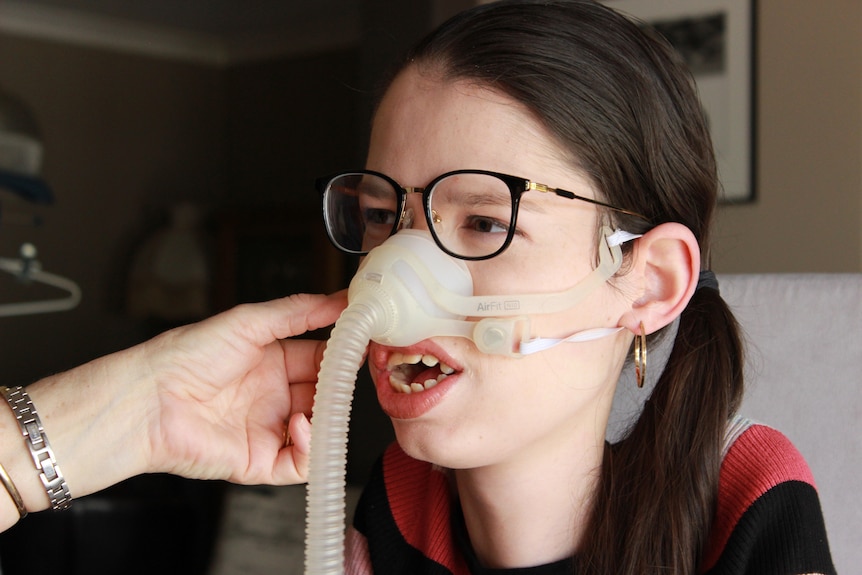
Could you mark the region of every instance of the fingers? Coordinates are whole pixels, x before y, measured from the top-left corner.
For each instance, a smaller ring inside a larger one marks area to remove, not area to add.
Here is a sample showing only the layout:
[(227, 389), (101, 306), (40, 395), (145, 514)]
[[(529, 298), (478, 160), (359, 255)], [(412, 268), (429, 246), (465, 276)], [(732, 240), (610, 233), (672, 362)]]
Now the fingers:
[(283, 340), (279, 342), (283, 350), (285, 366), (288, 381), (292, 384), (316, 381), (326, 344), (326, 341), (297, 339)]
[(309, 383), (292, 383), (289, 388), (290, 394), (290, 414), (302, 413), (311, 418), (315, 389), (315, 383), (311, 382)]
[(347, 302), (345, 290), (328, 296), (305, 294), (298, 294), (265, 303), (271, 309), (266, 311), (268, 327), (273, 335), (278, 339), (300, 335), (306, 332), (333, 324), (346, 306)]
[(278, 455), (273, 475), (274, 483), (283, 485), (299, 483), (307, 481), (309, 462), (311, 431), (311, 423), (303, 413), (296, 413), (289, 419), (287, 436), (290, 444), (283, 446)]
[[(161, 354), (149, 353), (151, 370), (173, 384), (172, 395), (158, 394), (161, 406), (167, 396), (177, 405), (168, 414), (162, 406), (155, 414), (161, 421), (170, 416), (182, 427), (189, 426), (191, 405), (211, 425), (210, 434), (243, 426), (242, 421), (231, 426), (218, 417), (215, 421), (207, 414), (223, 407), (216, 399), (234, 394), (247, 402), (244, 407), (257, 415), (252, 420), (265, 429), (265, 442), (259, 433), (233, 455), (244, 462), (230, 474), (232, 480), (242, 483), (251, 482), (299, 483), (306, 480), (310, 442), (310, 416), (315, 384), (326, 342), (286, 338), (333, 324), (346, 305), (346, 294), (342, 292), (330, 296), (302, 294), (262, 303), (241, 305), (207, 320), (168, 332), (154, 347), (168, 351)], [(281, 440), (284, 416), (291, 413), (288, 427), (293, 444), (285, 447)], [(232, 412), (240, 413), (234, 403)]]
[(309, 331), (333, 324), (346, 306), (347, 300), (345, 291), (330, 295), (310, 294), (297, 294), (274, 300), (258, 303), (240, 305), (200, 323), (187, 327), (199, 335), (216, 332), (233, 341), (239, 338), (254, 346), (263, 346), (273, 341), (299, 335)]

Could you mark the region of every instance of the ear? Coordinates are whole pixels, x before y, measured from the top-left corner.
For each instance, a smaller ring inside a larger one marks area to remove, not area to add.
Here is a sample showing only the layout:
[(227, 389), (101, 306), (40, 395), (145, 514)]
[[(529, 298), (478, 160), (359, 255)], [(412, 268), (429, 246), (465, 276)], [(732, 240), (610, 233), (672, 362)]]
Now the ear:
[(633, 255), (633, 266), (628, 275), (635, 298), (630, 311), (624, 314), (620, 324), (636, 334), (640, 334), (640, 323), (644, 323), (644, 332), (650, 334), (673, 322), (684, 310), (696, 289), (700, 266), (700, 248), (694, 235), (686, 226), (676, 223), (665, 223), (654, 228), (637, 240)]

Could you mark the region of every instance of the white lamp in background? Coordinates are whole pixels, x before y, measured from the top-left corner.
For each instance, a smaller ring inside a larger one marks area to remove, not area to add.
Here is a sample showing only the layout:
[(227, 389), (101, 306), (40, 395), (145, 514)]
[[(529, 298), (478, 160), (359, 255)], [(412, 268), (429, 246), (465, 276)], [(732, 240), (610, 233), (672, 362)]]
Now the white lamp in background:
[(200, 230), (201, 213), (199, 208), (191, 204), (181, 203), (170, 208), (170, 226), (158, 231), (145, 241), (136, 254), (129, 277), (128, 306), (130, 314), (135, 317), (152, 318), (172, 322), (188, 321), (203, 318), (210, 312), (210, 279), (208, 254), (205, 242)]

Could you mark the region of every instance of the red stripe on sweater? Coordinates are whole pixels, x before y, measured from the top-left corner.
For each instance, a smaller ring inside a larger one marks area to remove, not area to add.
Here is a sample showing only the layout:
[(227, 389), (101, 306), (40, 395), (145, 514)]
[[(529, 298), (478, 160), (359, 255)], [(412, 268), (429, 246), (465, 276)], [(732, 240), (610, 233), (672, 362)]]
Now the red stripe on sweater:
[(715, 521), (705, 555), (702, 571), (708, 571), (717, 563), (735, 527), (743, 515), (758, 498), (777, 485), (791, 481), (800, 481), (814, 485), (813, 475), (803, 457), (788, 439), (775, 429), (760, 425), (753, 425), (737, 439), (728, 452), (721, 466), (719, 482), (718, 506)]
[(427, 557), (449, 569), (454, 575), (470, 573), (462, 558), (455, 551), (456, 547), (452, 540), (450, 499), (448, 481), (443, 472), (432, 468), (431, 464), (413, 459), (404, 453), (397, 444), (392, 444), (385, 453), (383, 460), (384, 480), (392, 514), (400, 532), (409, 545), (417, 549)]

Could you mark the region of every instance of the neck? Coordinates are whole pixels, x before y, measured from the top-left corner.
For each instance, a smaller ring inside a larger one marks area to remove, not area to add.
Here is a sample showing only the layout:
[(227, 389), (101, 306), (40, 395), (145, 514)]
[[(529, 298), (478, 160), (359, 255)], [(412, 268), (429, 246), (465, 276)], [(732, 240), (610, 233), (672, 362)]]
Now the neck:
[(514, 461), (481, 468), (455, 471), (456, 483), (471, 543), (480, 561), (488, 568), (515, 568), (545, 564), (574, 555), (582, 538), (599, 475), (604, 445), (604, 426), (597, 426), (602, 429), (565, 435), (566, 441), (525, 450)]

